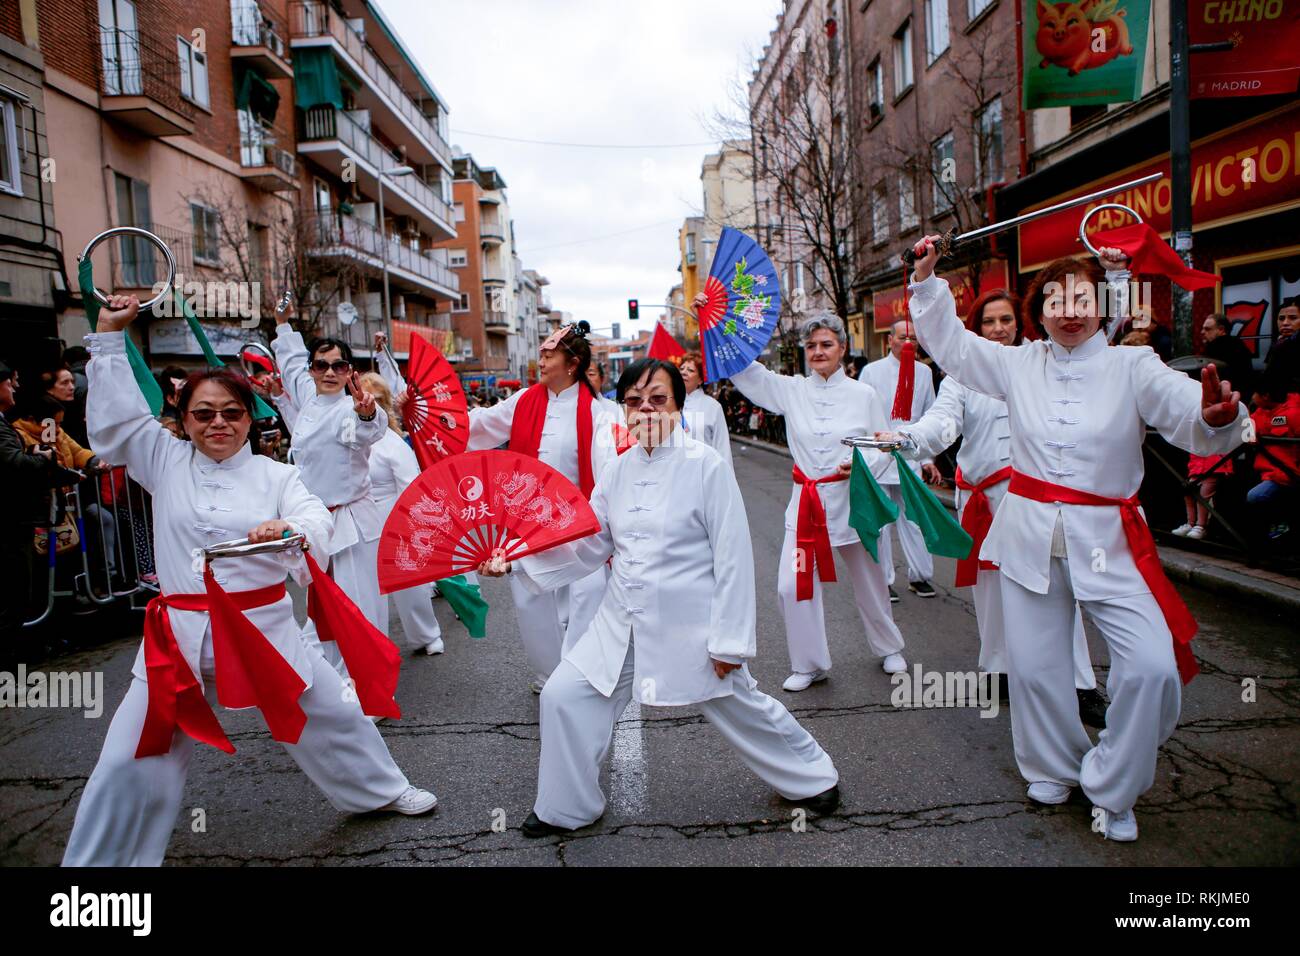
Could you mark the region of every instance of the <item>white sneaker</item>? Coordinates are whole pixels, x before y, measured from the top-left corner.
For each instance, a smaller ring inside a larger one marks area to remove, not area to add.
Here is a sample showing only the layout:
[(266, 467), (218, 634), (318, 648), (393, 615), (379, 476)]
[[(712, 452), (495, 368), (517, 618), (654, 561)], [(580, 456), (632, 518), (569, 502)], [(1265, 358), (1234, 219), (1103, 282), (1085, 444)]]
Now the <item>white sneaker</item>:
[(1204, 538), (1205, 534), (1205, 527), (1198, 525), (1193, 527), (1187, 532), (1186, 537), (1190, 539), (1200, 540)]
[(1172, 530), (1173, 535), (1182, 537), (1187, 535), (1192, 531), (1193, 527), (1190, 523), (1185, 523)]
[(885, 673), (890, 674), (901, 673), (907, 671), (907, 665), (902, 653), (894, 653), (885, 657), (882, 663), (882, 667)]
[(377, 812), (395, 812), (407, 815), (421, 815), (434, 809), (437, 805), (437, 797), (432, 793), (409, 784), (405, 791), (391, 803), (379, 808)]
[(445, 650), (443, 639), (441, 637), (423, 647), (421, 652), (427, 655), (432, 655), (443, 654)]
[(1121, 813), (1106, 813), (1105, 838), (1115, 842), (1135, 842), (1138, 837), (1138, 828), (1134, 811), (1130, 809)]
[(783, 690), (790, 692), (797, 692), (805, 690), (813, 684), (825, 680), (829, 672), (820, 669), (810, 673), (794, 672), (783, 683)]
[(536, 695), (540, 695), (544, 686), (544, 682), (537, 680), (529, 681), (528, 687), (531, 692)]
[(1071, 791), (1069, 786), (1049, 781), (1038, 781), (1030, 784), (1027, 789), (1027, 796), (1036, 802), (1051, 805), (1062, 804), (1069, 799)]

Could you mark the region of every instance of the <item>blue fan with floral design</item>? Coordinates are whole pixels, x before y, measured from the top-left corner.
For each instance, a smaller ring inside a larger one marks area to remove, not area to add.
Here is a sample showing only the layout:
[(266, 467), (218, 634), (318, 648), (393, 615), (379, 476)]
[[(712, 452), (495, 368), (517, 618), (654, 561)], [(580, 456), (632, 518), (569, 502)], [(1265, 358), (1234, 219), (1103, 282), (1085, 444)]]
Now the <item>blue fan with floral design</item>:
[(766, 346), (776, 327), (781, 305), (779, 280), (773, 263), (754, 239), (735, 229), (724, 226), (703, 292), (708, 300), (698, 311), (705, 382), (713, 382), (726, 378), (750, 365)]

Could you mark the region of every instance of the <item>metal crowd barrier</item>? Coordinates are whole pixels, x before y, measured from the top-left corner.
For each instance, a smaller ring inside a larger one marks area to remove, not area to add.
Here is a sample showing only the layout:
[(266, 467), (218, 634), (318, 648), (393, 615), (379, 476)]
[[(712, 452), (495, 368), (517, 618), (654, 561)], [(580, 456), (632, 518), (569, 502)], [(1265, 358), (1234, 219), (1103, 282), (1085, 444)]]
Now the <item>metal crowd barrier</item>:
[[(67, 491), (51, 493), (50, 526), (47, 532), (46, 579), (46, 602), (37, 617), (24, 622), (24, 627), (36, 627), (52, 615), (58, 599), (81, 597), (93, 606), (104, 607), (126, 598), (131, 609), (141, 609), (157, 591), (149, 497), (143, 488), (115, 468), (107, 473), (99, 473)], [(58, 555), (55, 530), (61, 509), (73, 518), (80, 542), (73, 553)], [(106, 503), (101, 490), (106, 481), (111, 500)], [(112, 554), (105, 553), (105, 543), (112, 541)], [(93, 543), (86, 532), (92, 527), (96, 533)], [(58, 506), (62, 495), (63, 509)]]

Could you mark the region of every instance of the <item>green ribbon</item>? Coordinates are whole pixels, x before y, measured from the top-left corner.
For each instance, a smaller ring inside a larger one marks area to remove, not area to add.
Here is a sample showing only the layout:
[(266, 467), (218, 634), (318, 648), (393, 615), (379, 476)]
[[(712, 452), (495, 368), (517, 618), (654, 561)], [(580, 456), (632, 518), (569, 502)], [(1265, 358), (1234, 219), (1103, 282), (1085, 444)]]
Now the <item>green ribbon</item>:
[(855, 448), (850, 478), (848, 523), (857, 533), (863, 545), (873, 558), (879, 564), (878, 539), (884, 526), (896, 520), (899, 514), (898, 507), (882, 489), (868, 468), (860, 450)]
[(472, 638), (479, 639), (486, 637), (486, 621), (489, 605), (482, 596), (478, 585), (468, 583), (464, 574), (438, 580), (435, 585), (465, 625)]
[(897, 463), (901, 490), (907, 518), (921, 529), (928, 551), (933, 554), (962, 560), (968, 557), (973, 546), (973, 540), (949, 510), (911, 469), (901, 455), (896, 450), (892, 455)]

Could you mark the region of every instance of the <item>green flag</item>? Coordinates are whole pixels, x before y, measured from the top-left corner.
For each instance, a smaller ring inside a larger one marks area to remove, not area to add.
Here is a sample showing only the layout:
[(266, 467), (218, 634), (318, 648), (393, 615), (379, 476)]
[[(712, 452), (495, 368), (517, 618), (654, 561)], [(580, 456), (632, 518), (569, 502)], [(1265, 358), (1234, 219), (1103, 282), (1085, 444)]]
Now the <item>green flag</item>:
[(854, 449), (852, 469), (850, 479), (848, 524), (857, 532), (864, 547), (878, 563), (878, 538), (885, 525), (896, 520), (899, 514), (898, 508), (875, 480), (858, 449)]
[(915, 474), (897, 451), (892, 454), (897, 463), (901, 490), (907, 518), (919, 527), (930, 553), (960, 560), (968, 557), (973, 545), (972, 539), (949, 511)]
[[(137, 384), (149, 405), (152, 414), (156, 417), (161, 413), (163, 402), (163, 395), (160, 387), (135, 345), (129, 333), (125, 334), (125, 344), (128, 360)], [(83, 299), (87, 320), (93, 330), (96, 325), (101, 305), (94, 295), (93, 268), (91, 260), (87, 258), (79, 261), (78, 272), (79, 284)]]
[[(173, 292), (176, 307), (184, 317), (192, 333), (199, 345), (210, 367), (224, 367), (225, 363), (214, 352), (192, 308), (185, 300), (178, 289)], [(274, 419), (276, 413), (260, 396), (254, 393), (254, 420)]]
[(486, 621), (489, 605), (481, 595), (479, 586), (468, 582), (464, 574), (436, 581), (436, 586), (465, 625), (471, 637), (478, 639), (484, 638), (486, 634)]

